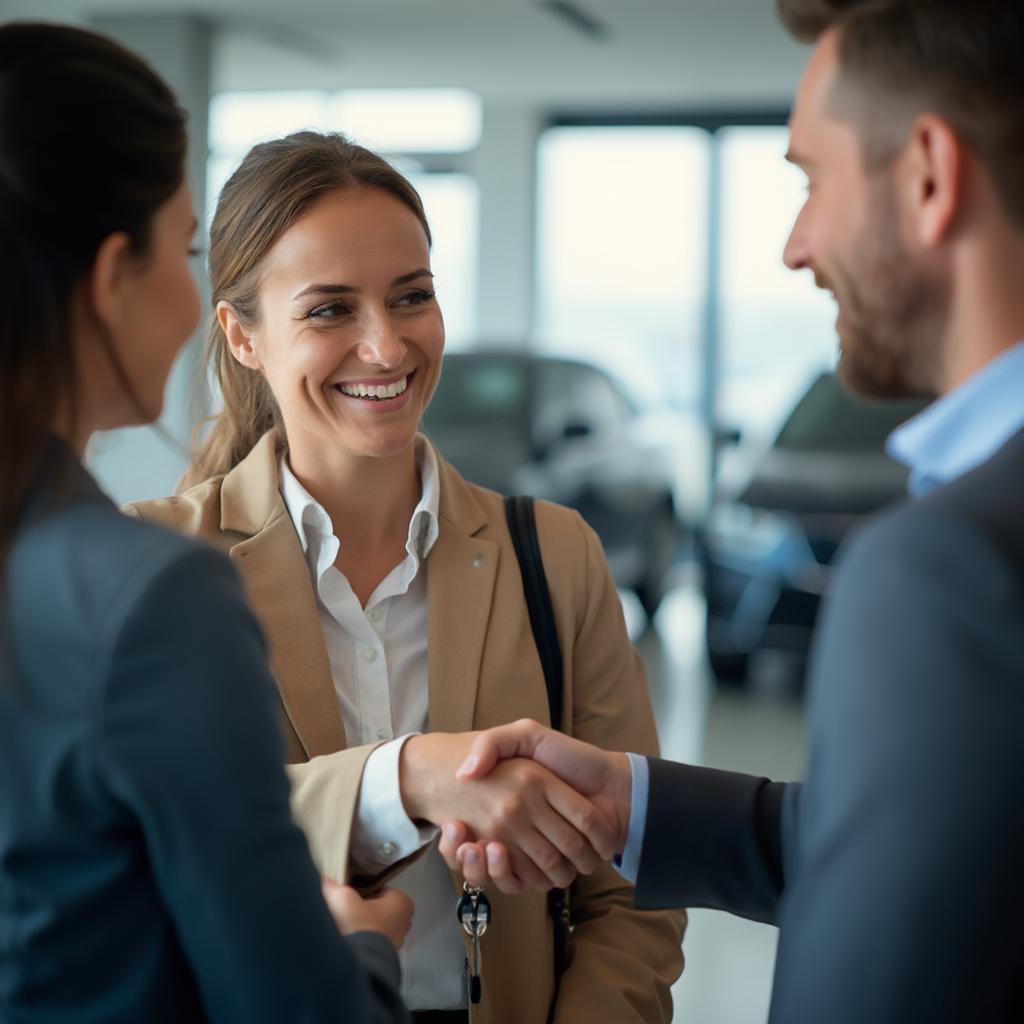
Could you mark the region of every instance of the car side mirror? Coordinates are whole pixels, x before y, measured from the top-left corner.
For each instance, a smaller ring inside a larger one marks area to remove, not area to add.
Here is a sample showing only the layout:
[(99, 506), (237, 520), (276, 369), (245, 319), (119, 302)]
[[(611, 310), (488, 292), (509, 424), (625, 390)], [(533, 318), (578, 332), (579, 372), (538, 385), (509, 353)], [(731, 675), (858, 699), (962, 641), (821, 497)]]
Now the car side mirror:
[(594, 433), (592, 426), (586, 423), (578, 421), (573, 421), (566, 424), (563, 428), (561, 436), (563, 440), (569, 440), (588, 437)]
[(732, 426), (728, 427), (720, 426), (714, 430), (714, 442), (716, 447), (734, 446), (739, 445), (742, 439), (742, 432), (739, 427)]
[(533, 459), (538, 462), (543, 462), (549, 459), (566, 441), (592, 436), (594, 432), (590, 425), (579, 421), (570, 421), (558, 432), (541, 440), (535, 439), (532, 445)]

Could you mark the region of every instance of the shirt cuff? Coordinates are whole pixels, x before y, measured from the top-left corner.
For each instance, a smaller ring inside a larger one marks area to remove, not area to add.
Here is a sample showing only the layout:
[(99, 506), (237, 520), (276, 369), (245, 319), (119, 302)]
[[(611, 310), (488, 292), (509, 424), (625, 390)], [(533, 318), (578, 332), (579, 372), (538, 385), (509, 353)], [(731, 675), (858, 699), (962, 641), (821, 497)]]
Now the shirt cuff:
[(649, 771), (647, 758), (630, 752), (628, 756), (631, 769), (631, 806), (626, 843), (622, 854), (614, 858), (614, 865), (622, 877), (635, 886), (638, 878), (647, 813), (649, 790)]
[(403, 745), (415, 732), (376, 747), (367, 759), (362, 777), (350, 851), (350, 856), (355, 865), (363, 872), (378, 872), (410, 856), (429, 843), (438, 835), (439, 830), (433, 826), (419, 827), (409, 817), (402, 803), (399, 774), (399, 760)]

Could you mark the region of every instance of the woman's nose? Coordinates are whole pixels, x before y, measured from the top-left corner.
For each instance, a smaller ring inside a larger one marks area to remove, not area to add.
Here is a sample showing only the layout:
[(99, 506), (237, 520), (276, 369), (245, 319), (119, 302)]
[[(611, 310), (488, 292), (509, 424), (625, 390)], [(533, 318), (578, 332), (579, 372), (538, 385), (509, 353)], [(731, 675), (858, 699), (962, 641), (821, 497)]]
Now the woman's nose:
[(367, 330), (359, 345), (359, 355), (364, 362), (371, 363), (385, 369), (396, 369), (405, 358), (407, 348), (388, 316), (375, 317), (367, 326)]

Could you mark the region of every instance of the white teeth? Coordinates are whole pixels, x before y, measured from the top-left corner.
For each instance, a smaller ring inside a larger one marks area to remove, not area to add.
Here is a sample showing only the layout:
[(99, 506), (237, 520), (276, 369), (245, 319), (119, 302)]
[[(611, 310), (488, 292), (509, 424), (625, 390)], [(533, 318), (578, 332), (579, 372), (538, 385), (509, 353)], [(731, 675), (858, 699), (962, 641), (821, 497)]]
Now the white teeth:
[(339, 385), (339, 389), (348, 396), (378, 400), (395, 398), (404, 393), (408, 386), (408, 375), (399, 380), (388, 385), (369, 385), (360, 383), (356, 385)]

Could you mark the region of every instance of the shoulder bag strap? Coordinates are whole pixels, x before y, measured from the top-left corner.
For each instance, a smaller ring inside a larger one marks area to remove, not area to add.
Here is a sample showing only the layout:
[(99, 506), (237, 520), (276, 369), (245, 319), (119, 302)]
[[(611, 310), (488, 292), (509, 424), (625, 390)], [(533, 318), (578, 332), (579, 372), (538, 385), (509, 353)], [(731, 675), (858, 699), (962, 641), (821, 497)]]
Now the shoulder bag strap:
[[(558, 635), (537, 533), (533, 498), (528, 496), (508, 496), (503, 499), (509, 530), (521, 572), (526, 603), (535, 643), (541, 662), (546, 685), (551, 726), (561, 732), (564, 699), (563, 692), (564, 676)], [(566, 890), (549, 889), (547, 902), (554, 929), (554, 957), (555, 997), (548, 1020), (552, 1019), (560, 981), (566, 967), (567, 943), (571, 929), (570, 914)]]

